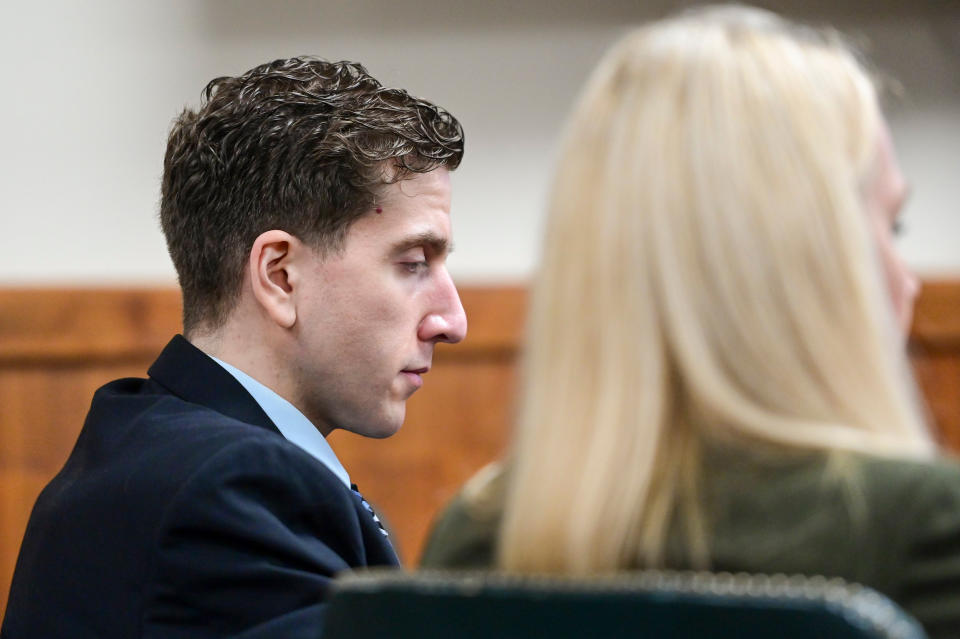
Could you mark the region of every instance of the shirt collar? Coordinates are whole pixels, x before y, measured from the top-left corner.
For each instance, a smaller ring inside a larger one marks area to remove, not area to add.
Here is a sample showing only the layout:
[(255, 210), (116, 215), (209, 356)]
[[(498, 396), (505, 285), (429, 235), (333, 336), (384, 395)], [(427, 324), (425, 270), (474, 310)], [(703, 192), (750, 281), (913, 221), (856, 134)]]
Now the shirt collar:
[(214, 360), (235, 378), (256, 401), (286, 439), (299, 447), (322, 463), (332, 472), (349, 488), (350, 484), (349, 475), (322, 434), (317, 429), (297, 408), (272, 390), (235, 367), (211, 356)]

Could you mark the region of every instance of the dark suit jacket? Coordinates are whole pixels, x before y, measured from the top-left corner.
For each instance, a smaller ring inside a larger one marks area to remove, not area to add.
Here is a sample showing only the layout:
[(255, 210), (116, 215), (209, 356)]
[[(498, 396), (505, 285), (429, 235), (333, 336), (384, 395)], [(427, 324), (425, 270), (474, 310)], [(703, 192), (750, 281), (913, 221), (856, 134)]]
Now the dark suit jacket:
[(230, 374), (179, 335), (171, 341), (149, 371), (149, 379), (120, 379), (98, 389), (77, 443), (63, 469), (40, 494), (31, 516), (16, 567), (1, 639), (111, 638), (318, 637), (321, 629), (325, 591), (333, 574), (352, 567), (398, 564), (394, 551), (356, 495), (322, 464), (283, 437), (256, 402)]

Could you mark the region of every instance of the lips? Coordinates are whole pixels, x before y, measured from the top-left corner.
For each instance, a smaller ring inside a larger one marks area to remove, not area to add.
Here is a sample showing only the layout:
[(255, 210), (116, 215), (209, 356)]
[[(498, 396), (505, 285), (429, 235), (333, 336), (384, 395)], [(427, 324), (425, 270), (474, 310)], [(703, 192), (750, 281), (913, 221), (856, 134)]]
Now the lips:
[(415, 390), (423, 385), (422, 375), (429, 371), (429, 367), (421, 367), (423, 368), (409, 369), (405, 369), (401, 371), (401, 375), (408, 380)]

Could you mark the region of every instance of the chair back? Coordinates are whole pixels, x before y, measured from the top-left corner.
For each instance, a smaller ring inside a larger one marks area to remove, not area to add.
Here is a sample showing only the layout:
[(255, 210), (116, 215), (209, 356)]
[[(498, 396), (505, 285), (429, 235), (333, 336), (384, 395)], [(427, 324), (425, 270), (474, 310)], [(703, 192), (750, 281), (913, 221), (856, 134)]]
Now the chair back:
[(334, 582), (323, 639), (410, 638), (542, 638), (546, 639), (646, 637), (695, 638), (744, 638), (765, 637), (781, 639), (926, 639), (919, 624), (885, 596), (865, 587), (833, 578), (660, 571), (646, 571), (591, 578), (516, 576), (489, 572), (401, 571), (371, 570), (343, 575)]

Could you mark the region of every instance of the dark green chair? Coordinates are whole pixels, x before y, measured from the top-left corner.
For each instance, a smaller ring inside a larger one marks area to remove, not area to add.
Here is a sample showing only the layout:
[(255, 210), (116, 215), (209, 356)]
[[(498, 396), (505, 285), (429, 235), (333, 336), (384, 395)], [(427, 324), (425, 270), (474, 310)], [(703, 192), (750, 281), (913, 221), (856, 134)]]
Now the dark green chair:
[(676, 638), (877, 639), (925, 639), (925, 635), (919, 624), (883, 595), (862, 586), (825, 578), (653, 571), (592, 578), (522, 577), (495, 573), (426, 571), (415, 573), (375, 570), (344, 575), (334, 582), (323, 639), (412, 638), (541, 638), (545, 639), (637, 637)]

